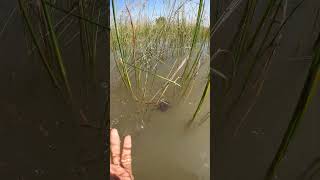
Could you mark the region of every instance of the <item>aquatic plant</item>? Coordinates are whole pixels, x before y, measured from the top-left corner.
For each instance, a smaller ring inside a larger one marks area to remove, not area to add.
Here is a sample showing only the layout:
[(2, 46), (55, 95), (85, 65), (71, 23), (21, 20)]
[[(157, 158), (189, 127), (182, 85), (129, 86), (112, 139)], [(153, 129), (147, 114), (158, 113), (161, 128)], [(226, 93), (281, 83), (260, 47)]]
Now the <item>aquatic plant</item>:
[[(187, 127), (191, 127), (193, 125), (197, 115), (199, 114), (200, 109), (202, 106), (204, 101), (208, 95), (208, 94), (210, 90), (210, 78), (209, 76), (206, 84), (206, 85), (204, 89), (200, 100), (197, 106), (196, 110), (193, 115), (191, 120), (188, 121), (187, 126)], [(201, 118), (198, 124), (199, 125), (200, 125), (204, 122), (203, 118), (201, 121)], [(209, 118), (208, 116), (205, 120)]]
[[(174, 99), (174, 96), (170, 95), (174, 92), (179, 94), (177, 100), (179, 101), (186, 98), (190, 92), (200, 70), (201, 65), (207, 62), (207, 68), (209, 60), (208, 56), (204, 56), (208, 51), (209, 29), (203, 25), (204, 7), (204, 1), (200, 0), (196, 12), (193, 16), (195, 17), (195, 22), (191, 23), (187, 22), (184, 8), (188, 1), (168, 1), (166, 5), (169, 10), (166, 15), (161, 16), (161, 19), (155, 20), (148, 20), (142, 15), (141, 10), (137, 17), (133, 17), (129, 7), (125, 4), (125, 12), (122, 14), (116, 12), (115, 2), (111, 0), (112, 6), (112, 15), (113, 25), (111, 28), (111, 44), (113, 55), (117, 70), (124, 86), (128, 89), (134, 100), (148, 104), (153, 103), (158, 103), (162, 99)], [(140, 21), (136, 19), (145, 19)], [(192, 15), (190, 11), (188, 15)]]
[(314, 50), (313, 60), (309, 68), (309, 71), (307, 76), (297, 104), (295, 108), (294, 112), (291, 118), (291, 120), (285, 133), (279, 148), (267, 172), (265, 179), (268, 180), (272, 179), (275, 173), (275, 171), (281, 161), (284, 157), (287, 151), (288, 147), (290, 143), (293, 139), (301, 122), (306, 111), (307, 111), (308, 107), (314, 96), (317, 91), (318, 86), (317, 86), (320, 81), (320, 46)]
[[(228, 56), (231, 66), (231, 73), (229, 74), (222, 72), (223, 76), (213, 76), (214, 78), (218, 77), (222, 77), (227, 80), (227, 87), (223, 93), (225, 96), (219, 98), (219, 100), (215, 99), (215, 105), (219, 104), (220, 113), (228, 119), (232, 118), (239, 119), (234, 135), (236, 136), (244, 124), (249, 113), (251, 112), (262, 89), (271, 63), (277, 53), (283, 36), (282, 31), (289, 21), (300, 7), (304, 4), (304, 0), (299, 1), (289, 12), (287, 1), (283, 0), (274, 0), (266, 1), (263, 7), (261, 15), (257, 15), (256, 10), (258, 5), (258, 1), (252, 0), (243, 1), (237, 0), (233, 0), (224, 12), (220, 10), (214, 10), (216, 14), (215, 18), (216, 22), (211, 30), (211, 38), (215, 38), (217, 31), (230, 16), (236, 8), (241, 12), (238, 26), (229, 46), (226, 50), (230, 56)], [(318, 82), (319, 60), (319, 42), (317, 37), (312, 48), (314, 49), (313, 61), (309, 68), (309, 73), (304, 84), (304, 86), (292, 117), (281, 143), (267, 171), (265, 178), (267, 180), (273, 179), (276, 171), (287, 151), (291, 142), (294, 140), (294, 136), (297, 132), (299, 125), (303, 118), (304, 112), (306, 111), (315, 91), (317, 80)], [(243, 116), (232, 117), (233, 112), (238, 108), (241, 102), (247, 100), (249, 96), (252, 100), (248, 106)], [(221, 50), (218, 43), (215, 48)], [(213, 65), (218, 65), (215, 61)]]
[(31, 35), (33, 42), (34, 43), (43, 63), (55, 86), (61, 91), (62, 91), (62, 87), (59, 84), (56, 76), (52, 68), (49, 63), (44, 51), (42, 50), (37, 38), (35, 31), (32, 26), (31, 20), (27, 13), (25, 4), (21, 1), (23, 0), (19, 0), (19, 6), (21, 10), (23, 16), (27, 25), (27, 27)]
[[(27, 35), (30, 35), (31, 39), (26, 36), (27, 43), (29, 50), (29, 56), (35, 52), (38, 53), (55, 87), (57, 87), (61, 93), (70, 104), (72, 100), (72, 89), (70, 84), (66, 65), (65, 64), (62, 52), (78, 35), (80, 39), (80, 44), (83, 62), (84, 62), (83, 70), (86, 75), (84, 81), (86, 90), (88, 96), (88, 87), (96, 85), (95, 79), (98, 33), (104, 30), (108, 30), (110, 28), (99, 22), (102, 17), (102, 11), (100, 1), (89, 2), (85, 1), (73, 2), (71, 5), (71, 1), (64, 1), (62, 5), (67, 6), (71, 6), (71, 8), (67, 10), (57, 5), (56, 2), (42, 0), (37, 3), (33, 3), (28, 0), (18, 0), (21, 13), (27, 29)], [(79, 31), (79, 33), (72, 34), (71, 39), (67, 40), (61, 40), (62, 36), (75, 26)], [(56, 21), (57, 12), (63, 13), (63, 17)], [(75, 25), (78, 19), (79, 26)]]

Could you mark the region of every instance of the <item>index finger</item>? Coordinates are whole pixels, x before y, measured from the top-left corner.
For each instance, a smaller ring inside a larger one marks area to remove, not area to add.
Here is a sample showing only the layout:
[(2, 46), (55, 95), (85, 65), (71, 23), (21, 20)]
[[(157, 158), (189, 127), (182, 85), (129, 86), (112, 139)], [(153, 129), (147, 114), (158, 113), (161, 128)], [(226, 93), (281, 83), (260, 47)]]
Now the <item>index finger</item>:
[(131, 176), (132, 174), (132, 162), (131, 149), (132, 147), (131, 136), (129, 135), (125, 137), (123, 147), (121, 158), (121, 163), (125, 170), (127, 170), (127, 171)]
[(111, 155), (112, 163), (118, 165), (120, 165), (120, 138), (117, 130), (115, 129), (111, 129), (110, 136), (110, 143)]

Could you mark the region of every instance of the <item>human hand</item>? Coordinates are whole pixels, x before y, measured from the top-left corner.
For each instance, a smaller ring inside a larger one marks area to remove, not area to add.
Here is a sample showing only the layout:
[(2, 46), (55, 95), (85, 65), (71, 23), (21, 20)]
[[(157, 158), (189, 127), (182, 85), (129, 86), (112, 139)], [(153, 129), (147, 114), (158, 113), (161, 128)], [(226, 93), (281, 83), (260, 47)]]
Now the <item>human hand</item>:
[(125, 137), (122, 150), (122, 152), (120, 155), (121, 149), (121, 143), (119, 135), (117, 130), (115, 129), (111, 129), (110, 132), (110, 146), (111, 150), (110, 165), (110, 180), (133, 180), (134, 178), (132, 174), (132, 164), (131, 149), (132, 145), (131, 140), (131, 136), (129, 135)]

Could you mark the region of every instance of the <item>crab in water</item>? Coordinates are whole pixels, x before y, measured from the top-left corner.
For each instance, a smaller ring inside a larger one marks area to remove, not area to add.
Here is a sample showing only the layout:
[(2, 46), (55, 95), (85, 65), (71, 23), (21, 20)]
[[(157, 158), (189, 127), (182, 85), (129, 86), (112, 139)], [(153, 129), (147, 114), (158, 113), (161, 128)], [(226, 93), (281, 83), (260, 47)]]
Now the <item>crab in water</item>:
[(168, 110), (170, 106), (169, 102), (165, 100), (162, 99), (162, 101), (161, 99), (157, 105), (157, 110), (161, 110), (159, 111), (164, 112)]
[(170, 107), (170, 103), (167, 101), (163, 99), (162, 99), (157, 102), (150, 102), (146, 104), (150, 104), (154, 105), (154, 109), (152, 110), (158, 110), (162, 112), (166, 112)]

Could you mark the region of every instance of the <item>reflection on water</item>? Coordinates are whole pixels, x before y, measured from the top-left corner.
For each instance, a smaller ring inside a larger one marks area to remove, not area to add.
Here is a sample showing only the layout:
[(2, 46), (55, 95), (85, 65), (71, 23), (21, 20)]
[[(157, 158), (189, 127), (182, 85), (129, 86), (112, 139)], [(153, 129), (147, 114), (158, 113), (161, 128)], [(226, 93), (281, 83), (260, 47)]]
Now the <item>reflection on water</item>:
[[(183, 179), (184, 180), (206, 180), (210, 179), (209, 173), (210, 165), (210, 146), (209, 141), (210, 125), (208, 121), (197, 128), (185, 131), (185, 124), (192, 116), (201, 96), (206, 80), (205, 76), (207, 72), (204, 68), (209, 68), (207, 63), (199, 75), (192, 92), (186, 100), (179, 103), (174, 101), (172, 96), (168, 96), (169, 107), (168, 110), (163, 112), (158, 109), (156, 105), (146, 105), (133, 101), (128, 92), (117, 77), (117, 71), (111, 68), (111, 93), (110, 110), (111, 126), (119, 129), (121, 135), (131, 134), (133, 137), (133, 166), (136, 179), (143, 180)], [(209, 95), (201, 111), (201, 116), (209, 111)]]

